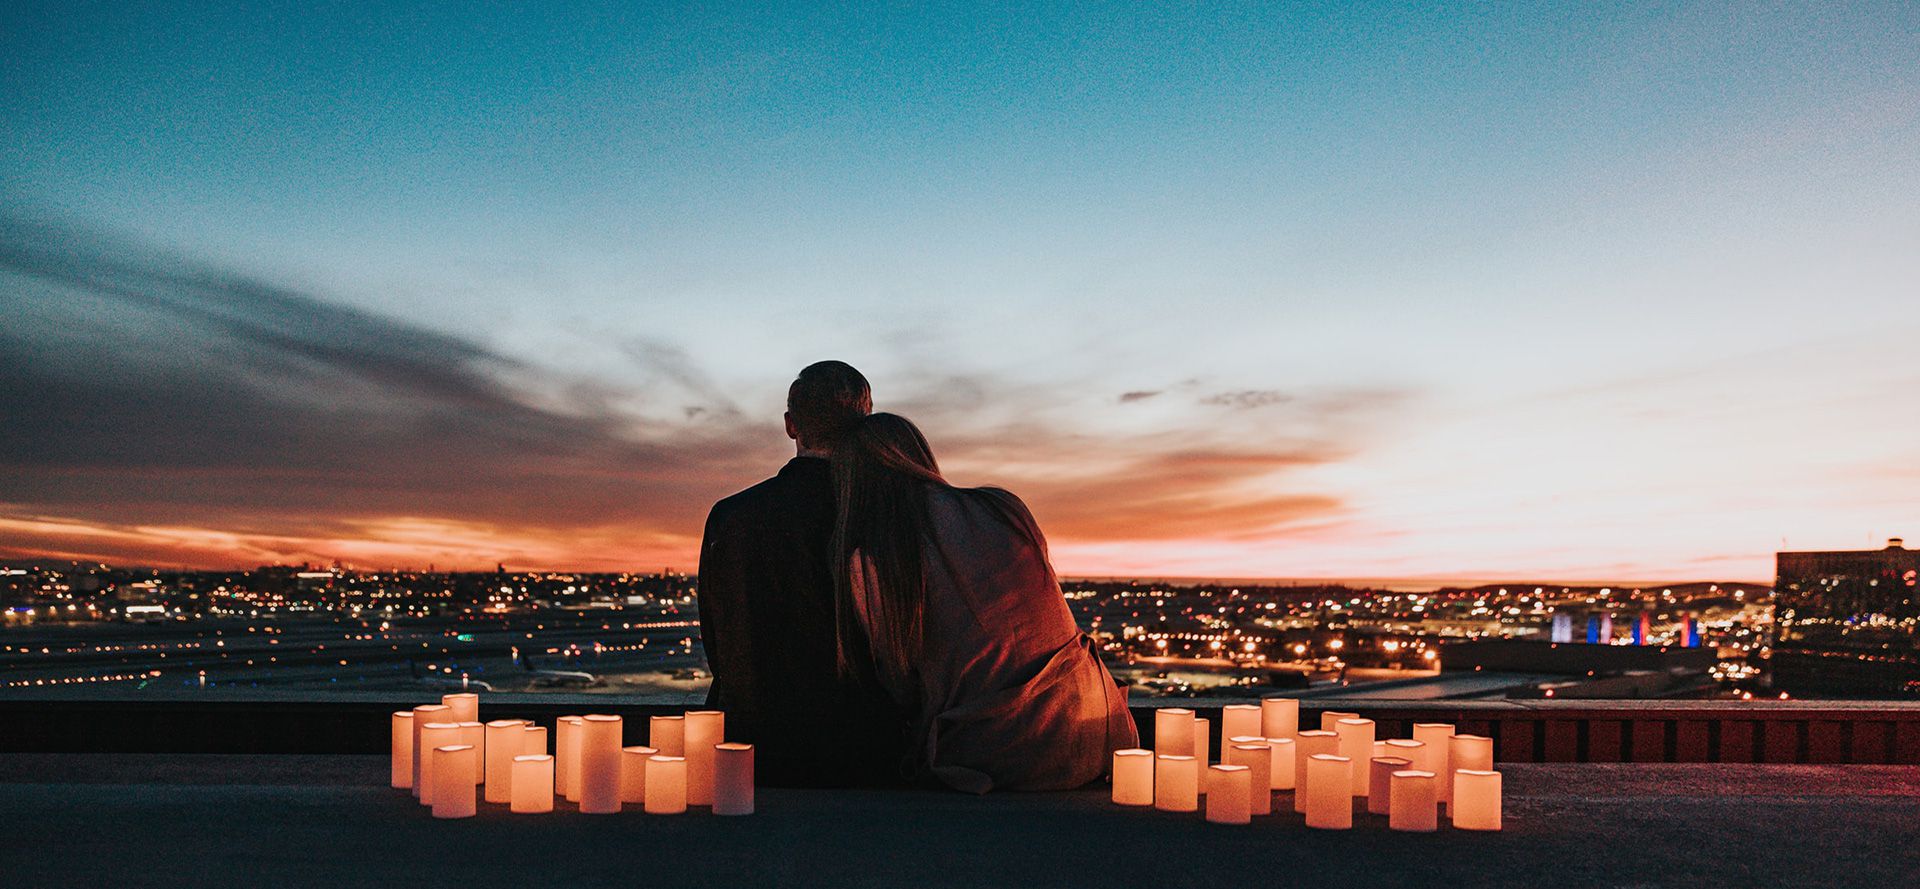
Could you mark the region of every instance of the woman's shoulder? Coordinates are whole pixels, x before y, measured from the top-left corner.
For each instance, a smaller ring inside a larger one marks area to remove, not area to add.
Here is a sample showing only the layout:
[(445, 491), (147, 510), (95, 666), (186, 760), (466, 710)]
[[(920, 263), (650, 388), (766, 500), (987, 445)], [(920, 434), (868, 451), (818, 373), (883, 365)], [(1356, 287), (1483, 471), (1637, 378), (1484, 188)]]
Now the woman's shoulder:
[(986, 519), (1011, 528), (1036, 541), (1041, 537), (1037, 523), (1028, 507), (1018, 496), (1003, 488), (995, 486), (966, 488), (948, 488), (943, 492), (950, 507), (975, 520)]

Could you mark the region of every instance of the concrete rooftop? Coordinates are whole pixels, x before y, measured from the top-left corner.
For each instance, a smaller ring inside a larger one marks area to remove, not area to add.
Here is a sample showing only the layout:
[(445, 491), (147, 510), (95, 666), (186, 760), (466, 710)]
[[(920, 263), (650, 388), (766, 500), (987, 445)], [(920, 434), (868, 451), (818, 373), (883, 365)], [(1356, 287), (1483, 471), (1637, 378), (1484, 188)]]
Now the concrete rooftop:
[(939, 792), (761, 790), (759, 814), (747, 817), (552, 814), (519, 817), (485, 804), (475, 820), (435, 821), (403, 791), (388, 789), (385, 757), (96, 754), (0, 754), (0, 808), (8, 829), (0, 850), (0, 886), (547, 886), (1199, 887), (1596, 886), (1920, 886), (1920, 767), (1679, 764), (1509, 764), (1504, 833), (1390, 833), (1382, 817), (1358, 815), (1352, 832), (1311, 831), (1289, 810), (1246, 827), (1215, 826), (1189, 816), (1114, 807), (1102, 792), (974, 797)]

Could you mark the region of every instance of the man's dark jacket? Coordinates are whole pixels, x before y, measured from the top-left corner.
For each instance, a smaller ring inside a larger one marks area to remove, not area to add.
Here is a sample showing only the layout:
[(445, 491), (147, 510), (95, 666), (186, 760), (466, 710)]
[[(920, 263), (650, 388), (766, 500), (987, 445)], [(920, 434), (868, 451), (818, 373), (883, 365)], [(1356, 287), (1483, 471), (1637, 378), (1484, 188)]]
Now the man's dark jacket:
[(777, 475), (715, 504), (706, 523), (697, 587), (704, 648), (714, 678), (707, 705), (726, 712), (728, 739), (756, 744), (756, 768), (761, 784), (830, 786), (898, 780), (904, 721), (866, 670), (856, 678), (843, 678), (837, 668), (833, 580), (829, 553), (835, 509), (830, 464), (822, 458), (795, 457)]

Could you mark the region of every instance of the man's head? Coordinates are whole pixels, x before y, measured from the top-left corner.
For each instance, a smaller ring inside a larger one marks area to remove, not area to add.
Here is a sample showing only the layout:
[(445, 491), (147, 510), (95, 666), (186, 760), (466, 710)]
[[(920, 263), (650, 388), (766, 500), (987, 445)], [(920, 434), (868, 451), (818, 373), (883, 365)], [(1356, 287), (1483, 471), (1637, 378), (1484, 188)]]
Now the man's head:
[(801, 370), (789, 389), (785, 422), (787, 434), (796, 441), (801, 452), (826, 453), (839, 433), (872, 411), (870, 386), (863, 375), (850, 365), (839, 361), (823, 361), (812, 364)]

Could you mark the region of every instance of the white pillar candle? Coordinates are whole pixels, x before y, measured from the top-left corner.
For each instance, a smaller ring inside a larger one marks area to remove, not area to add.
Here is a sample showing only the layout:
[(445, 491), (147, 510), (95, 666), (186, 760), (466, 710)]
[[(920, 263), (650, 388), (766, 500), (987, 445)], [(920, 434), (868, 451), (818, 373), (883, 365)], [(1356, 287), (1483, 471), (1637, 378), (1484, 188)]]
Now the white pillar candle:
[(1355, 765), (1351, 776), (1353, 796), (1364, 797), (1369, 792), (1370, 777), (1366, 764), (1372, 758), (1375, 739), (1375, 725), (1372, 720), (1356, 717), (1349, 717), (1338, 720), (1335, 730), (1338, 738), (1338, 754), (1347, 758)]
[(1268, 697), (1261, 701), (1262, 725), (1261, 735), (1269, 739), (1292, 738), (1299, 732), (1299, 700), (1294, 698)]
[(722, 743), (714, 746), (712, 813), (723, 816), (752, 814), (755, 810), (754, 773), (754, 750), (752, 745), (737, 743)]
[(684, 716), (652, 716), (649, 722), (649, 738), (648, 745), (660, 750), (663, 756), (684, 757)]
[(584, 728), (584, 718), (576, 715), (560, 716), (556, 722), (555, 752), (556, 762), (556, 792), (570, 802), (579, 802), (579, 773), (580, 735)]
[(1164, 811), (1187, 812), (1196, 811), (1198, 807), (1199, 781), (1198, 761), (1195, 757), (1184, 755), (1155, 755), (1155, 766), (1154, 807)]
[(615, 715), (593, 714), (583, 717), (583, 726), (576, 731), (580, 753), (576, 766), (579, 786), (579, 810), (585, 814), (617, 814), (621, 809), (621, 763), (622, 717)]
[(485, 733), (484, 723), (469, 721), (459, 722), (461, 730), (459, 743), (474, 748), (476, 754), (472, 757), (473, 779), (476, 786), (484, 781), (485, 769), (484, 755)]
[(1338, 755), (1338, 737), (1333, 731), (1309, 730), (1300, 732), (1296, 735), (1295, 746), (1296, 769), (1294, 803), (1295, 811), (1301, 813), (1306, 812), (1306, 792), (1308, 784), (1308, 771), (1312, 758), (1317, 755)]
[(1244, 738), (1234, 738), (1232, 743), (1223, 750), (1223, 763), (1248, 767), (1250, 774), (1250, 812), (1254, 815), (1269, 815), (1272, 810), (1271, 770), (1272, 756), (1269, 746), (1264, 739)]
[(1247, 766), (1220, 764), (1208, 767), (1208, 789), (1205, 819), (1211, 823), (1234, 824), (1246, 824), (1250, 822), (1252, 772)]
[(1228, 739), (1237, 736), (1260, 736), (1262, 719), (1260, 707), (1253, 705), (1229, 705), (1223, 707), (1221, 713), (1221, 738)]
[(1302, 794), (1306, 799), (1305, 810), (1305, 823), (1309, 828), (1332, 829), (1347, 829), (1352, 827), (1352, 761), (1346, 757), (1328, 754), (1317, 754), (1309, 758), (1306, 786)]
[(476, 785), (472, 778), (474, 771), (472, 762), (478, 759), (478, 751), (469, 744), (438, 746), (432, 749), (433, 764), (432, 817), (440, 819), (473, 817), (477, 813)]
[(1450, 751), (1450, 739), (1454, 733), (1454, 726), (1450, 724), (1432, 723), (1415, 723), (1412, 728), (1412, 739), (1424, 743), (1422, 750), (1423, 758), (1415, 761), (1417, 769), (1435, 773), (1435, 791), (1437, 800), (1444, 801), (1449, 797), (1451, 784)]
[(548, 813), (554, 809), (554, 757), (543, 754), (525, 754), (514, 757), (512, 767), (510, 811), (516, 813)]
[(1391, 777), (1394, 772), (1409, 769), (1410, 761), (1402, 757), (1384, 756), (1376, 756), (1369, 761), (1369, 790), (1367, 800), (1368, 813), (1384, 815), (1389, 814), (1390, 810)]
[(1502, 827), (1501, 796), (1501, 773), (1489, 770), (1461, 768), (1455, 770), (1453, 799), (1450, 805), (1450, 815), (1454, 827), (1467, 830), (1498, 831)]
[(1409, 739), (1390, 739), (1384, 742), (1386, 750), (1382, 755), (1399, 757), (1408, 759), (1410, 763), (1408, 769), (1427, 770), (1422, 768), (1425, 761), (1425, 755), (1424, 751), (1426, 746), (1423, 742)]
[(1392, 773), (1390, 784), (1391, 805), (1389, 815), (1389, 828), (1396, 831), (1430, 832), (1437, 829), (1437, 803), (1434, 773), (1426, 770), (1403, 770)]
[(1194, 721), (1193, 754), (1199, 762), (1202, 769), (1211, 761), (1212, 746), (1211, 724), (1208, 719), (1195, 717)]
[(1275, 790), (1291, 790), (1295, 787), (1297, 775), (1296, 754), (1296, 742), (1294, 737), (1266, 738), (1272, 757), (1270, 773), (1271, 788)]
[(1451, 787), (1442, 797), (1443, 803), (1449, 807), (1453, 803), (1452, 790), (1459, 786), (1452, 779), (1452, 774), (1464, 769), (1487, 771), (1493, 768), (1491, 739), (1485, 736), (1469, 735), (1453, 735), (1448, 739), (1449, 755), (1448, 771), (1440, 777)]
[(548, 755), (548, 731), (546, 727), (528, 724), (524, 727), (521, 739), (520, 755)]
[(432, 704), (414, 708), (412, 724), (413, 737), (412, 748), (416, 753), (413, 760), (411, 788), (414, 796), (419, 797), (423, 791), (422, 772), (425, 767), (427, 758), (419, 752), (431, 749), (423, 746), (422, 739), (424, 726), (429, 723), (438, 722), (455, 722), (448, 715), (451, 709), (442, 704)]
[(484, 800), (489, 803), (510, 803), (513, 758), (521, 753), (525, 720), (494, 720), (485, 724), (485, 789)]
[(1140, 748), (1130, 748), (1114, 751), (1112, 766), (1112, 801), (1119, 805), (1142, 806), (1154, 804), (1154, 755), (1152, 751)]
[(657, 749), (649, 746), (632, 746), (622, 748), (620, 759), (621, 765), (621, 784), (620, 797), (623, 804), (645, 805), (645, 792), (646, 762), (650, 757), (658, 754)]
[(474, 693), (444, 694), (440, 703), (450, 708), (452, 718), (447, 721), (464, 722), (478, 722), (478, 695)]
[(1193, 710), (1182, 708), (1160, 708), (1155, 711), (1154, 751), (1159, 756), (1194, 756), (1194, 738), (1195, 718)]
[(675, 814), (687, 811), (685, 758), (678, 756), (655, 755), (647, 759), (645, 812), (649, 814)]
[(1360, 718), (1358, 713), (1338, 711), (1326, 711), (1321, 714), (1321, 720), (1320, 729), (1326, 731), (1336, 731), (1337, 724), (1341, 719)]
[(1372, 746), (1371, 757), (1380, 757), (1390, 755), (1387, 750), (1387, 741), (1376, 738)]
[(461, 726), (456, 722), (429, 722), (421, 726), (419, 750), (422, 754), (415, 758), (421, 767), (420, 775), (416, 782), (421, 804), (431, 806), (433, 802), (433, 792), (435, 788), (434, 773), (437, 762), (430, 752), (438, 747), (459, 745), (461, 740)]
[(714, 778), (715, 746), (724, 742), (724, 713), (716, 710), (699, 710), (686, 712), (683, 725), (684, 756), (687, 760), (688, 804), (712, 806), (714, 798)]
[(413, 786), (413, 761), (414, 757), (413, 736), (413, 715), (411, 711), (396, 711), (391, 714), (390, 727), (391, 761), (390, 784), (393, 788), (408, 789)]

